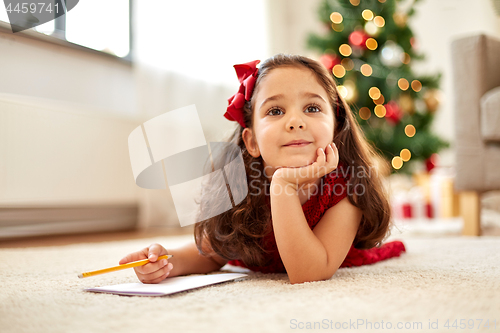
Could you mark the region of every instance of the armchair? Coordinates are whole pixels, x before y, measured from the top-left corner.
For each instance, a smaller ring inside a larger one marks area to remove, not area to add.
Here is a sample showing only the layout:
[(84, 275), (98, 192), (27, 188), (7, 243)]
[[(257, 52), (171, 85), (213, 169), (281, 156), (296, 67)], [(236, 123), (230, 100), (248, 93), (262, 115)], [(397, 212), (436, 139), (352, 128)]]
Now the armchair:
[(455, 114), (455, 124), (456, 174), (455, 189), (461, 191), (460, 198), (461, 214), (464, 220), (463, 235), (481, 235), (480, 214), (480, 203), (481, 195), (487, 191), (500, 189), (500, 40), (483, 34), (459, 38), (451, 43), (454, 90)]

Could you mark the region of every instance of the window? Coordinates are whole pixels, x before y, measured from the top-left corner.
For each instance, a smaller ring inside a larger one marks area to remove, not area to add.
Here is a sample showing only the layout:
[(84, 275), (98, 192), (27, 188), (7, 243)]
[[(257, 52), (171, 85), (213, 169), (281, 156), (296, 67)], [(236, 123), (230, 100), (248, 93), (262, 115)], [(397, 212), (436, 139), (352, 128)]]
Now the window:
[(137, 28), (134, 32), (135, 53), (134, 57), (138, 62), (171, 72), (176, 72), (186, 76), (213, 83), (233, 85), (237, 82), (235, 71), (231, 65), (260, 59), (264, 60), (267, 56), (266, 0), (218, 0), (214, 1), (200, 0), (181, 1), (177, 0), (148, 0), (135, 2), (134, 11), (134, 20)]
[[(131, 32), (131, 1), (123, 0), (86, 0), (80, 2), (71, 10), (61, 17), (28, 30), (31, 30), (79, 45), (99, 51), (114, 55), (121, 58), (131, 60)], [(0, 2), (0, 20), (9, 23), (9, 18), (4, 5)]]

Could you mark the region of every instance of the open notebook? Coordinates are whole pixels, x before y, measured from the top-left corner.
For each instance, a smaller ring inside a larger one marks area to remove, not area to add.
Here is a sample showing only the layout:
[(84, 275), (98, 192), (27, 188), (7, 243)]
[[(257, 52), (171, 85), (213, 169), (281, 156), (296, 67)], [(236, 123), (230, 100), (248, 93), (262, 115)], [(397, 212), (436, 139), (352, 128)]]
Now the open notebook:
[(121, 295), (138, 296), (162, 296), (197, 288), (233, 280), (245, 277), (248, 274), (234, 273), (220, 273), (222, 274), (197, 275), (183, 276), (168, 278), (157, 284), (130, 283), (92, 288), (84, 289), (86, 291), (108, 293)]

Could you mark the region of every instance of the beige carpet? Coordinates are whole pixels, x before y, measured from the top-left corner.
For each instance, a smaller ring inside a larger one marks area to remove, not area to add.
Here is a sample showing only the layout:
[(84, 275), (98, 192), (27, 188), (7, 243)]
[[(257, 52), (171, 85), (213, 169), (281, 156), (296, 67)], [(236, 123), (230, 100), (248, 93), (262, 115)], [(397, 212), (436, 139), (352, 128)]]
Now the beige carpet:
[[(368, 266), (341, 269), (328, 281), (291, 285), (284, 274), (269, 275), (252, 273), (246, 281), (230, 282), (163, 297), (133, 297), (83, 292), (84, 288), (137, 281), (134, 272), (130, 270), (78, 280), (77, 273), (115, 265), (123, 255), (156, 241), (175, 247), (190, 240), (192, 236), (178, 236), (169, 238), (125, 241), (52, 247), (16, 249), (0, 249), (0, 332), (255, 332), (337, 331), (352, 332), (386, 331), (427, 332), (460, 332), (460, 320), (475, 328), (466, 331), (500, 332), (500, 237), (469, 238), (465, 237), (443, 237), (425, 238), (399, 235), (396, 239), (403, 239), (408, 251), (401, 257)], [(479, 319), (489, 320), (490, 328), (478, 329)], [(492, 328), (496, 318), (497, 331)], [(444, 326), (449, 318), (449, 329)], [(452, 327), (454, 319), (458, 328)]]

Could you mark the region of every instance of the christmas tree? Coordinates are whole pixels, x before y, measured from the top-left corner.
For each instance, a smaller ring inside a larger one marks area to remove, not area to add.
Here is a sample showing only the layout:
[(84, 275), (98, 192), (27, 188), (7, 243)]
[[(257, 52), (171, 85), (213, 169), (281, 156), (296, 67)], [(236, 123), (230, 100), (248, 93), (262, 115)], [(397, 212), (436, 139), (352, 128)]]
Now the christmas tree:
[(424, 55), (420, 54), (416, 48), (415, 38), (407, 22), (415, 12), (414, 6), (419, 0), (414, 1), (404, 10), (400, 7), (401, 0), (323, 0), (318, 11), (320, 20), (324, 23), (327, 31), (325, 35), (310, 34), (307, 43), (309, 48), (319, 51), (322, 55), (320, 60), (332, 72), (337, 81), (339, 91), (352, 108), (367, 138), (390, 163), (394, 172), (398, 171), (407, 173), (412, 172), (417, 162), (425, 164), (428, 171), (436, 164), (437, 151), (450, 145), (431, 132), (431, 125), (436, 111), (439, 105), (439, 82), (442, 74), (418, 76), (411, 69), (413, 62), (425, 59)]

